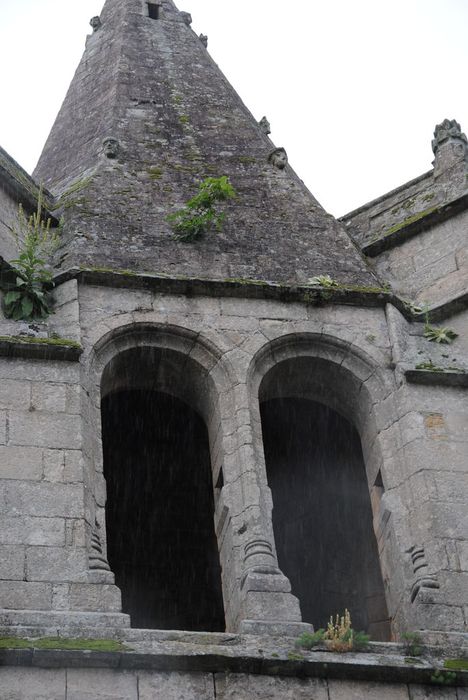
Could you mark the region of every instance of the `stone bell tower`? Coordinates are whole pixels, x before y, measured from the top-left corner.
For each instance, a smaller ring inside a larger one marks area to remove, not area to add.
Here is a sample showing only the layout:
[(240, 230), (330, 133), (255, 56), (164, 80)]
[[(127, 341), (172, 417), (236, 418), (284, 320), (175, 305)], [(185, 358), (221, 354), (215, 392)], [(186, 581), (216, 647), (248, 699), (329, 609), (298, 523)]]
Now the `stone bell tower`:
[[(18, 654), (13, 663), (27, 668), (33, 694), (36, 678), (69, 689), (56, 697), (194, 698), (309, 697), (338, 700), (355, 696), (414, 699), (435, 668), (431, 660), (422, 670), (396, 657), (402, 650), (389, 644), (405, 632), (418, 632), (425, 643), (464, 649), (467, 629), (467, 370), (466, 139), (455, 121), (446, 120), (435, 129), (435, 169), (337, 221), (320, 206), (291, 168), (284, 147), (271, 141), (268, 121), (254, 118), (210, 57), (207, 37), (193, 33), (190, 14), (179, 11), (172, 1), (106, 0), (102, 13), (92, 21), (86, 49), (31, 179), (6, 153), (0, 152), (2, 274), (8, 274), (17, 243), (12, 235), (18, 202), (32, 212), (43, 184), (45, 215), (62, 224), (54, 271), (54, 313), (40, 323), (0, 317), (0, 627), (5, 636), (112, 638), (132, 647), (106, 656)], [(389, 642), (350, 662), (349, 674), (327, 648), (312, 658), (291, 658), (293, 639), (346, 609), (373, 641)], [(227, 177), (237, 195), (223, 203), (224, 223), (187, 243), (176, 236), (170, 216), (186, 205), (207, 178)], [(453, 328), (452, 345), (439, 340), (437, 323)], [(13, 686), (21, 671), (12, 669), (8, 680)]]

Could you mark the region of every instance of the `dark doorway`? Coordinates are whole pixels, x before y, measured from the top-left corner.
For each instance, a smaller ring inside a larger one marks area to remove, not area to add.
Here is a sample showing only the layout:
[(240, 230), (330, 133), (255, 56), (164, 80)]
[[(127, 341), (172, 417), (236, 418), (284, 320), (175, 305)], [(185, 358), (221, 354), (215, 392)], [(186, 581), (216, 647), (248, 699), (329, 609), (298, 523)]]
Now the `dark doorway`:
[(109, 562), (122, 593), (123, 611), (130, 614), (133, 627), (146, 628), (225, 631), (219, 559), (213, 521), (213, 491), (207, 431), (204, 422), (196, 412), (181, 400), (166, 393), (136, 389), (114, 391), (102, 399), (102, 427), (105, 477), (107, 484), (106, 520)]
[(373, 531), (371, 507), (359, 435), (353, 426), (342, 416), (322, 404), (302, 398), (275, 398), (261, 403), (261, 416), (268, 480), (273, 496), (273, 524), (280, 568), (290, 579), (293, 593), (299, 598), (304, 621), (313, 623), (316, 628), (325, 627), (331, 615), (342, 613), (346, 607), (350, 611), (354, 629), (368, 631), (374, 639), (389, 639), (389, 625), (375, 536)]

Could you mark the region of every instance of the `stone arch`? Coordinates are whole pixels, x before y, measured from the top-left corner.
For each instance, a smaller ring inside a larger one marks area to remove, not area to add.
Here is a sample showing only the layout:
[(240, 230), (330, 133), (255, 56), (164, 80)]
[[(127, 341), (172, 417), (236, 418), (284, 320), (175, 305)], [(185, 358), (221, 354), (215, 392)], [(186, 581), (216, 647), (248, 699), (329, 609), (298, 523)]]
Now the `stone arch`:
[[(287, 465), (272, 467), (275, 460), (279, 463), (280, 432), (286, 425), (290, 437), (294, 432), (286, 419), (271, 429), (273, 416), (285, 416), (285, 411), (297, 411), (297, 424), (305, 425), (303, 416), (307, 413), (309, 424), (319, 420), (334, 421), (339, 431), (353, 443), (353, 456), (349, 453), (348, 464), (360, 461), (360, 466), (353, 467), (355, 483), (362, 477), (361, 493), (355, 503), (365, 503), (370, 534), (369, 545), (373, 550), (368, 559), (376, 562), (373, 571), (374, 579), (380, 577), (376, 542), (372, 532), (372, 519), (381, 555), (383, 544), (378, 518), (380, 501), (383, 491), (384, 460), (379, 433), (385, 421), (392, 420), (393, 409), (392, 381), (370, 356), (360, 349), (332, 336), (310, 333), (298, 333), (277, 338), (261, 348), (253, 359), (248, 374), (253, 429), (256, 436), (256, 460), (261, 472), (261, 477), (274, 505), (275, 491), (286, 477), (279, 470)], [(389, 629), (381, 579), (376, 585), (379, 590), (379, 601), (369, 601), (368, 608), (374, 602), (379, 609), (374, 615), (370, 630), (375, 638), (388, 639)], [(290, 578), (295, 579), (284, 563), (285, 556), (275, 523), (276, 514), (273, 508), (273, 520), (279, 565)], [(311, 464), (307, 469), (290, 478), (309, 478), (316, 473)], [(276, 502), (287, 498), (284, 480)], [(323, 624), (323, 620), (305, 619), (310, 622)], [(386, 583), (387, 578), (381, 557), (380, 561)], [(328, 477), (325, 473), (322, 478), (322, 489)], [(314, 438), (319, 445), (321, 437), (317, 434)], [(327, 616), (340, 610), (328, 610)], [(292, 464), (294, 450), (290, 451)], [(329, 483), (326, 491), (332, 492)], [(280, 527), (290, 527), (290, 522)], [(310, 447), (312, 442), (303, 442)], [(329, 475), (333, 471), (327, 466)], [(269, 489), (273, 484), (273, 495)]]
[[(220, 488), (218, 482), (222, 464), (222, 436), (219, 398), (229, 392), (233, 384), (229, 365), (222, 356), (221, 352), (211, 341), (187, 329), (175, 326), (140, 323), (133, 323), (113, 330), (101, 337), (87, 355), (84, 376), (87, 384), (85, 395), (86, 409), (83, 413), (85, 424), (85, 458), (88, 484), (87, 515), (90, 533), (90, 568), (102, 569), (98, 573), (102, 578), (107, 554), (106, 519), (105, 507), (107, 498), (103, 456), (101, 424), (101, 400), (130, 388), (134, 391), (146, 391), (148, 386), (175, 409), (182, 410), (186, 420), (191, 411), (199, 417), (198, 422), (206, 427), (209, 447), (209, 461), (212, 469), (211, 480), (214, 492), (215, 521), (220, 520)], [(96, 558), (96, 535), (102, 556)], [(224, 553), (219, 551), (223, 566), (227, 564), (223, 559)]]

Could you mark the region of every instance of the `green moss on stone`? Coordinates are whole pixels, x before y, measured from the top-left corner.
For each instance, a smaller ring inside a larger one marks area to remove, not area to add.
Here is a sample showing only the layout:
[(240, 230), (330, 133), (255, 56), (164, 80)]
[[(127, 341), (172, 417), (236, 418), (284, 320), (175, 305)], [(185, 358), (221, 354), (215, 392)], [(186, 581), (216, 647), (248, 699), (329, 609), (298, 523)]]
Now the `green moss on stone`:
[(244, 285), (248, 285), (250, 284), (262, 286), (269, 286), (268, 282), (261, 280), (252, 279), (246, 278), (225, 278), (223, 282), (234, 283)]
[(455, 671), (468, 671), (468, 658), (462, 658), (454, 659), (448, 659), (444, 661), (444, 668), (449, 669)]
[(138, 276), (138, 273), (134, 271), (126, 269), (118, 269), (103, 267), (96, 267), (80, 266), (80, 270), (86, 272), (90, 272), (109, 273), (130, 276)]
[(81, 349), (81, 345), (76, 341), (64, 338), (51, 338), (53, 337), (44, 338), (25, 336), (0, 336), (0, 342), (15, 344), (26, 344), (24, 345), (32, 344), (41, 345), (58, 346)]
[(161, 179), (161, 178), (163, 174), (163, 170), (159, 167), (150, 167), (147, 171), (151, 179), (155, 180), (156, 179)]
[(179, 122), (183, 125), (189, 124), (190, 120), (188, 116), (188, 115), (183, 114), (179, 116)]
[(428, 216), (437, 210), (437, 207), (433, 207), (413, 215), (401, 222), (396, 224), (385, 231), (382, 235), (382, 237), (386, 237), (397, 232), (418, 221)]

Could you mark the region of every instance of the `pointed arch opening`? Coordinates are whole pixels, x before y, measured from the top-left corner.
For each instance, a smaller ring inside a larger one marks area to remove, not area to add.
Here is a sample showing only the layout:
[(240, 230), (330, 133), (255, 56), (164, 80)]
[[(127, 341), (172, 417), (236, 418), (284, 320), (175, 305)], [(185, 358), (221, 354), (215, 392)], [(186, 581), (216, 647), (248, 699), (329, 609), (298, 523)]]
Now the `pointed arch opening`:
[(271, 357), (270, 366), (259, 383), (258, 393), (267, 479), (272, 492), (273, 508), (273, 526), (279, 566), (290, 580), (293, 593), (299, 598), (303, 619), (317, 627), (326, 627), (329, 618), (348, 609), (355, 629), (365, 630), (376, 640), (390, 640), (390, 626), (380, 565), (377, 541), (374, 533), (369, 484), (358, 429), (363, 427), (369, 408), (365, 403), (362, 385), (347, 369), (322, 357), (296, 355), (282, 360), (280, 352)]
[(213, 481), (210, 458), (210, 443), (207, 427), (207, 413), (211, 398), (208, 375), (196, 361), (175, 350), (140, 345), (120, 352), (105, 366), (101, 383), (101, 410), (104, 471), (107, 489), (106, 522), (108, 560), (122, 594), (123, 611), (130, 614), (132, 626), (146, 628), (223, 631), (225, 627), (221, 586), (221, 574), (214, 522)]

